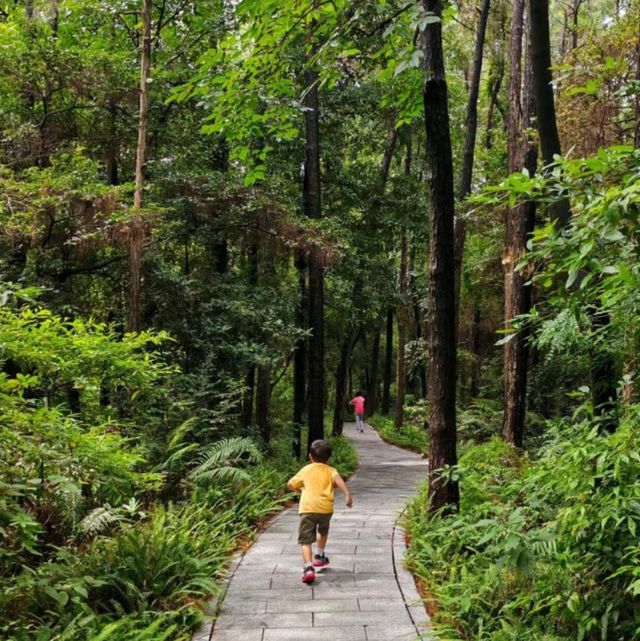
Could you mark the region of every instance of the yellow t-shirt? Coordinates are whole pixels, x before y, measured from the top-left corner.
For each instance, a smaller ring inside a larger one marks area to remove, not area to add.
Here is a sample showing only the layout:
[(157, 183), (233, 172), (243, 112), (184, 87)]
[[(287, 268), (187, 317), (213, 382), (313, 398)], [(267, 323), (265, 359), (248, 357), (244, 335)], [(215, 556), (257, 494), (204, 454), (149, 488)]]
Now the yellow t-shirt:
[(333, 513), (334, 500), (335, 494), (333, 482), (334, 477), (338, 474), (337, 470), (324, 463), (312, 462), (301, 469), (289, 482), (289, 486), (295, 490), (302, 490), (299, 506), (299, 513), (312, 513), (329, 514)]

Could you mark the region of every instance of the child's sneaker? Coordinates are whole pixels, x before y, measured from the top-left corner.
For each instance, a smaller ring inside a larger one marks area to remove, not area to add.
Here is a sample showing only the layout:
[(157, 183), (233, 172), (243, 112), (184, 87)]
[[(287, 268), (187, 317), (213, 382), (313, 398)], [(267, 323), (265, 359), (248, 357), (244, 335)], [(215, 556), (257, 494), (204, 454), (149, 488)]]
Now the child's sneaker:
[(329, 559), (326, 555), (322, 555), (316, 554), (314, 557), (313, 565), (314, 567), (319, 569), (324, 568), (329, 565)]
[(310, 565), (304, 568), (302, 579), (302, 583), (312, 584), (315, 579), (315, 572), (313, 566)]

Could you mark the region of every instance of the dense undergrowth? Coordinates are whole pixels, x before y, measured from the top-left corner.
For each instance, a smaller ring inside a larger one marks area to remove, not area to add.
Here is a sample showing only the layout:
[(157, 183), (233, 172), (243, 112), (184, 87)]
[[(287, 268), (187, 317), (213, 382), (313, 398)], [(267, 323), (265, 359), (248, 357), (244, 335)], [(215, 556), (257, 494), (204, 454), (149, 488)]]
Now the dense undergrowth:
[[(286, 479), (301, 465), (291, 454), (289, 426), (275, 422), (270, 447), (260, 449), (252, 437), (224, 436), (224, 414), (219, 414), (214, 425), (198, 416), (182, 420), (189, 409), (176, 410), (175, 379), (180, 373), (165, 364), (163, 349), (169, 337), (152, 333), (118, 336), (107, 326), (80, 320), (68, 321), (32, 303), (0, 306), (0, 340), (4, 370), (0, 377), (0, 637), (9, 641), (96, 641), (104, 639), (151, 641), (188, 639), (191, 629), (201, 620), (204, 601), (219, 591), (219, 582), (231, 551), (250, 540), (262, 522), (292, 497), (285, 489)], [(334, 465), (347, 477), (358, 466), (355, 451), (346, 440), (334, 439)], [(25, 292), (16, 292), (7, 298), (24, 299)]]
[(631, 641), (640, 637), (640, 549), (637, 536), (640, 523), (640, 485), (636, 482), (640, 471), (640, 442), (637, 427), (640, 410), (636, 405), (630, 409), (616, 434), (601, 436), (592, 419), (557, 422), (551, 429), (543, 446), (531, 458), (519, 456), (514, 449), (497, 438), (481, 444), (466, 445), (460, 460), (462, 500), (460, 513), (435, 520), (427, 515), (425, 486), (408, 510), (407, 524), (410, 537), (409, 566), (420, 579), (433, 609), (439, 638), (454, 641), (551, 641), (570, 640)]

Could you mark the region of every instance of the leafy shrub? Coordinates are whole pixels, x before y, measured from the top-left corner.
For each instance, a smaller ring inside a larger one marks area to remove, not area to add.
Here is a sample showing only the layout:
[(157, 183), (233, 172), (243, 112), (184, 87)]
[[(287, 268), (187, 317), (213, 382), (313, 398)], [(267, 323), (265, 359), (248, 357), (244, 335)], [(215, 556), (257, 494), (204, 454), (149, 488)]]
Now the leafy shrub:
[(639, 437), (636, 427), (640, 408), (634, 407), (616, 434), (602, 437), (588, 420), (575, 424), (557, 424), (535, 463), (518, 456), (512, 448), (498, 439), (467, 447), (460, 460), (462, 502), (460, 514), (434, 519), (427, 514), (426, 486), (408, 510), (407, 523), (411, 541), (409, 557), (412, 570), (423, 580), (437, 607), (436, 621), (444, 639), (458, 640), (527, 641), (571, 639), (591, 641), (632, 640), (640, 635), (637, 612), (640, 553), (637, 543), (637, 529), (640, 522), (640, 489), (635, 481), (640, 473)]

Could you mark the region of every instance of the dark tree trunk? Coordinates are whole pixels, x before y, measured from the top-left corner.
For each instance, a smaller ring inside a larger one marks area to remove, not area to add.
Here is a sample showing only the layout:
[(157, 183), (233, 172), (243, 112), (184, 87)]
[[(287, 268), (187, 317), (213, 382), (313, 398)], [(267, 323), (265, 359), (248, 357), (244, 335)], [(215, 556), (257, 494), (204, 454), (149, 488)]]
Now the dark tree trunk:
[(386, 327), (385, 360), (383, 378), (382, 414), (387, 415), (390, 413), (390, 392), (392, 376), (393, 352), (393, 309), (389, 308), (387, 312)]
[(407, 235), (406, 230), (403, 230), (401, 240), (400, 287), (400, 294), (401, 300), (397, 309), (397, 318), (398, 338), (396, 368), (396, 395), (394, 424), (396, 429), (401, 429), (403, 422), (403, 418), (406, 378), (405, 364), (406, 360), (405, 355), (406, 339), (408, 320), (408, 305), (407, 301), (408, 279), (408, 267), (407, 263), (408, 257)]
[(267, 365), (257, 367), (256, 398), (256, 423), (262, 440), (264, 444), (269, 444), (270, 440), (270, 429), (269, 414), (271, 394), (271, 387), (270, 380), (271, 368)]
[[(443, 478), (441, 471), (445, 468), (457, 465), (456, 408), (456, 358), (454, 248), (454, 202), (453, 169), (448, 108), (448, 92), (445, 74), (441, 22), (428, 24), (424, 32), (424, 58), (427, 78), (424, 87), (424, 102), (427, 160), (429, 179), (429, 197), (431, 208), (429, 231), (430, 244), (429, 259), (429, 366), (428, 389), (429, 415), (429, 483), (430, 511), (435, 512), (441, 509), (457, 510), (459, 503), (459, 488), (456, 480)], [(422, 6), (430, 13), (442, 18), (442, 0), (422, 0)]]
[(353, 344), (352, 336), (347, 336), (342, 343), (339, 362), (336, 370), (335, 383), (336, 381), (332, 434), (336, 436), (342, 435), (345, 416), (346, 390), (347, 377)]
[(606, 332), (610, 322), (610, 316), (607, 312), (594, 307), (589, 310), (593, 337), (590, 361), (591, 385), (591, 394), (594, 414), (600, 418), (600, 433), (613, 433), (618, 428), (618, 409), (617, 387), (618, 375), (617, 366), (614, 354), (607, 346)]
[[(554, 155), (561, 155), (561, 148), (557, 125), (553, 89), (552, 84), (550, 38), (549, 29), (549, 0), (529, 0), (529, 8), (533, 79), (533, 92), (535, 101), (536, 123), (539, 136), (541, 153), (545, 165), (549, 165), (554, 162)], [(568, 200), (563, 200), (554, 204), (549, 211), (551, 218), (555, 220), (561, 228), (568, 224), (570, 216), (570, 206)]]
[(118, 161), (118, 150), (119, 144), (116, 124), (117, 120), (117, 108), (114, 100), (110, 98), (108, 106), (110, 125), (110, 137), (107, 144), (106, 165), (107, 180), (109, 185), (115, 186), (119, 184)]
[(572, 37), (572, 49), (576, 49), (578, 46), (579, 13), (583, 0), (574, 0), (573, 8), (572, 12), (573, 16)]
[(379, 357), (381, 333), (379, 326), (377, 327), (374, 333), (372, 344), (371, 353), (370, 378), (370, 382), (367, 393), (367, 408), (369, 416), (377, 411), (378, 401)]
[[(305, 406), (305, 389), (307, 350), (307, 342), (304, 337), (297, 340), (294, 356), (294, 378), (293, 385), (294, 389), (293, 426), (294, 430), (293, 437), (293, 454), (299, 460), (301, 456), (301, 438)], [(307, 328), (307, 314), (308, 304), (306, 288), (306, 259), (301, 253), (296, 260), (296, 266), (298, 273), (298, 287), (299, 293), (296, 308), (296, 325), (300, 328)]]
[[(490, 5), (490, 0), (483, 0), (478, 23), (475, 46), (474, 60), (467, 105), (466, 132), (460, 188), (460, 200), (464, 201), (471, 191), (477, 128), (477, 108), (483, 59), (483, 51)], [(460, 315), (460, 297), (465, 238), (466, 234), (465, 220), (457, 216), (454, 227), (455, 286), (456, 332), (456, 342)]]
[(475, 46), (474, 60), (467, 105), (466, 126), (466, 132), (460, 188), (460, 199), (464, 200), (471, 192), (477, 125), (477, 106), (479, 93), (483, 59), (483, 51), (490, 5), (490, 0), (483, 0), (478, 23)]
[(128, 331), (133, 332), (139, 331), (141, 322), (141, 277), (142, 255), (144, 236), (144, 227), (142, 219), (138, 213), (143, 204), (144, 170), (146, 159), (149, 116), (149, 78), (151, 63), (151, 38), (152, 0), (143, 0), (142, 19), (142, 44), (140, 72), (138, 139), (136, 153), (134, 204), (134, 217), (131, 222), (129, 232), (129, 279), (128, 302)]
[[(379, 178), (378, 192), (372, 203), (371, 214), (372, 222), (375, 224), (381, 208), (385, 192), (391, 165), (396, 147), (398, 138), (398, 129), (393, 125), (388, 134), (380, 167)], [(368, 386), (368, 396), (367, 401), (368, 413), (371, 415), (377, 411), (379, 402), (378, 393), (379, 363), (380, 329), (381, 328), (377, 327), (374, 334), (372, 351), (370, 375), (370, 382)], [(388, 397), (390, 382), (390, 376), (384, 380), (389, 382), (386, 387), (387, 397), (387, 414), (389, 403)], [(385, 369), (384, 374), (386, 377), (387, 372), (386, 367), (391, 364), (385, 360)], [(384, 400), (382, 404), (384, 408)]]
[(474, 356), (474, 360), (472, 364), (470, 394), (472, 398), (477, 398), (479, 394), (480, 367), (481, 363), (480, 346), (480, 330), (481, 312), (477, 301), (474, 306), (474, 312), (471, 333), (471, 349)]
[(485, 137), (485, 141), (484, 145), (486, 149), (493, 149), (493, 142), (492, 138), (494, 126), (495, 115), (495, 111), (501, 87), (504, 77), (504, 61), (501, 56), (498, 61), (498, 66), (495, 77), (491, 78), (489, 84), (489, 102), (487, 114), (487, 120)]
[(252, 422), (253, 418), (253, 407), (255, 383), (255, 376), (256, 370), (255, 365), (251, 364), (248, 369), (245, 380), (245, 387), (243, 397), (242, 406), (241, 423), (244, 430), (248, 429)]
[[(308, 354), (308, 411), (307, 416), (309, 428), (308, 439), (308, 447), (315, 440), (324, 438), (325, 381), (324, 364), (324, 269), (320, 247), (312, 246), (309, 252), (308, 274), (309, 278), (309, 327), (311, 331)], [(307, 90), (305, 97), (305, 129), (306, 135), (304, 185), (304, 203), (306, 215), (312, 219), (321, 219), (321, 183), (320, 160), (319, 107), (318, 76), (316, 71), (310, 68), (305, 73), (305, 82)]]
[[(513, 7), (510, 53), (509, 111), (508, 122), (508, 173), (520, 172), (525, 166), (531, 176), (535, 172), (537, 157), (537, 148), (526, 140), (524, 132), (529, 126), (531, 102), (531, 74), (527, 75), (525, 82), (526, 92), (522, 94), (522, 62), (524, 31), (524, 0), (515, 0)], [(526, 252), (526, 244), (533, 227), (535, 215), (535, 206), (532, 202), (508, 209), (505, 220), (506, 242), (502, 260), (504, 271), (504, 307), (505, 329), (512, 329), (512, 318), (529, 312), (531, 307), (531, 287), (525, 284), (527, 279), (516, 266)], [(502, 432), (504, 440), (521, 449), (524, 440), (528, 363), (528, 333), (526, 327), (517, 332), (505, 343), (503, 352), (504, 396), (503, 402), (504, 408)]]

